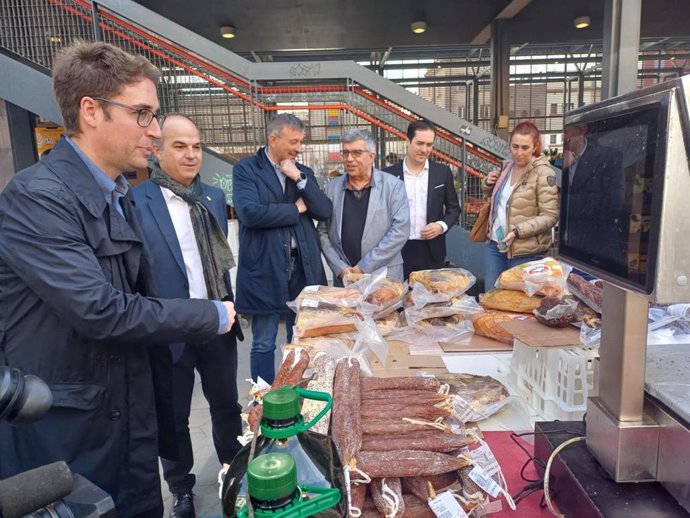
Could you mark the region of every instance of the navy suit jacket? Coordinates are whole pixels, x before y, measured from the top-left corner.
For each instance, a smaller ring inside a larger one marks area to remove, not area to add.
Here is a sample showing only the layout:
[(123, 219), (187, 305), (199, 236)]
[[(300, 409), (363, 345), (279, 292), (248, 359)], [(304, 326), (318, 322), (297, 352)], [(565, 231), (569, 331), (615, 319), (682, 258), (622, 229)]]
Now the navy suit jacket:
[[(428, 223), (439, 221), (444, 221), (449, 228), (458, 223), (460, 211), (459, 203), (453, 180), (453, 175), (448, 166), (429, 160), (429, 167), (426, 218)], [(433, 258), (438, 260), (445, 259), (446, 254), (445, 233), (428, 242), (429, 248)], [(403, 161), (383, 170), (404, 181)]]
[[(164, 196), (159, 186), (149, 180), (134, 188), (133, 193), (136, 211), (148, 246), (154, 259), (153, 268), (154, 278), (159, 296), (165, 298), (189, 298), (189, 286), (183, 256)], [(220, 189), (202, 183), (202, 202), (220, 225), (226, 236), (228, 231), (225, 193)], [(177, 343), (170, 346), (175, 361), (181, 356), (184, 344)], [(240, 327), (236, 324), (231, 333), (236, 333), (239, 340), (243, 339)], [(228, 276), (226, 276), (227, 287), (232, 301), (232, 287)]]

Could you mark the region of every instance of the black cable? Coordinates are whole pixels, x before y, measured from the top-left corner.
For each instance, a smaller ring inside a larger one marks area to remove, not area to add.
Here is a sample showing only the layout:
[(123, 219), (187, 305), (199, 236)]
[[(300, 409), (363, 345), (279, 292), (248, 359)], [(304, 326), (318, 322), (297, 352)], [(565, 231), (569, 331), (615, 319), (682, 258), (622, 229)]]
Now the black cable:
[[(517, 504), (535, 492), (543, 490), (544, 484), (544, 479), (529, 479), (523, 473), (530, 463), (534, 463), (536, 467), (541, 466), (545, 471), (546, 465), (544, 461), (532, 455), (521, 443), (518, 439), (524, 436), (531, 435), (541, 435), (566, 434), (576, 436), (581, 436), (582, 432), (576, 432), (564, 429), (562, 430), (553, 430), (536, 432), (526, 432), (518, 434), (513, 432), (510, 436), (511, 440), (529, 457), (520, 470), (520, 477), (525, 481), (529, 483), (512, 497), (515, 504)], [(543, 495), (540, 502), (540, 508), (546, 507)]]

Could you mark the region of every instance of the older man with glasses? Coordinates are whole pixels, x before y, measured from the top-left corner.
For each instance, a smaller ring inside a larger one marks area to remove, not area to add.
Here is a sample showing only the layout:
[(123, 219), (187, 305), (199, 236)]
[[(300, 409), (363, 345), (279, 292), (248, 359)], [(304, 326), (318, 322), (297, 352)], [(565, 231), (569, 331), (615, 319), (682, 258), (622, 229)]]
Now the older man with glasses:
[(345, 134), (342, 139), (342, 155), (345, 174), (331, 181), (325, 188), (326, 195), (333, 201), (333, 214), (327, 221), (319, 223), (318, 227), (323, 253), (334, 276), (334, 284), (342, 285), (343, 276), (348, 273), (370, 273), (384, 267), (388, 268), (387, 277), (403, 280), (403, 262), (401, 251), (409, 235), (410, 215), (404, 184), (394, 177), (374, 167), (376, 148), (374, 139), (368, 131), (356, 129)]

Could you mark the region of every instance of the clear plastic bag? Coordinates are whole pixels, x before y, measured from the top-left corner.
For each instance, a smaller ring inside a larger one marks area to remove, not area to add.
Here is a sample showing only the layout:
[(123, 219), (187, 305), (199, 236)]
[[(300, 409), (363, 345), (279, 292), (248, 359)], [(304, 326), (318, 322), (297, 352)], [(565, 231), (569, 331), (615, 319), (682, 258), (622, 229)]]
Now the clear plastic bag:
[(474, 333), (474, 328), (472, 322), (464, 319), (461, 315), (451, 315), (451, 316), (415, 322), (408, 322), (408, 327), (432, 341), (437, 342), (441, 341), (459, 344), (469, 344)]
[(534, 295), (559, 296), (567, 292), (567, 285), (566, 278), (573, 268), (551, 257), (547, 257), (542, 259), (521, 264), (502, 272), (497, 281), (496, 287), (506, 289), (521, 290), (530, 296)]
[(352, 288), (344, 288), (324, 286), (306, 286), (295, 300), (286, 304), (296, 312), (296, 321), (293, 334), (298, 337), (310, 337), (354, 331), (357, 329), (357, 323), (363, 320), (364, 316), (357, 308), (362, 303), (362, 296), (359, 290)]
[(434, 270), (423, 270), (410, 273), (409, 279), (409, 283), (412, 288), (412, 298), (414, 305), (420, 308), (429, 303), (449, 301), (454, 297), (461, 296), (475, 284), (476, 278), (471, 272), (462, 268), (442, 268)]
[(483, 312), (483, 308), (478, 304), (474, 298), (466, 295), (454, 297), (450, 301), (429, 303), (419, 309), (414, 303), (405, 308), (405, 315), (408, 322), (417, 322), (428, 319), (445, 317), (457, 314), (463, 315), (466, 319), (470, 319), (473, 315)]
[[(570, 298), (565, 298), (559, 299), (555, 297), (548, 297), (543, 300), (539, 308), (533, 311), (533, 313), (539, 322), (551, 327), (565, 327), (576, 320), (577, 300)], [(553, 304), (550, 308), (548, 304)]]
[(387, 268), (383, 268), (370, 274), (347, 274), (343, 280), (346, 287), (359, 290), (362, 296), (362, 300), (359, 304), (359, 309), (362, 313), (371, 314), (376, 318), (384, 316), (402, 306), (403, 297), (407, 293), (408, 289), (407, 283), (404, 283), (396, 279), (387, 278)]
[(295, 336), (294, 343), (285, 346), (286, 350), (297, 347), (303, 347), (311, 354), (317, 352), (325, 352), (335, 360), (345, 357), (354, 357), (359, 361), (362, 371), (370, 375), (372, 371), (368, 357), (370, 353), (374, 354), (381, 363), (385, 363), (388, 353), (388, 344), (383, 338), (374, 320), (366, 316), (360, 321), (356, 322), (356, 331), (315, 337)]
[(407, 327), (407, 323), (404, 314), (396, 311), (393, 311), (381, 317), (376, 317), (374, 320), (381, 336), (387, 336), (399, 329)]

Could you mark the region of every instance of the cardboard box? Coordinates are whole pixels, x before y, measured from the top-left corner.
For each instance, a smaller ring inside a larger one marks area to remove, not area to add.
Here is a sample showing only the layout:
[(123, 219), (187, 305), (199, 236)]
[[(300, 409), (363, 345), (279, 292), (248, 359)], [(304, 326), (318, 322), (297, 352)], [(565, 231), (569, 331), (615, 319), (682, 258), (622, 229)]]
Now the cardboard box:
[(519, 321), (515, 320), (500, 323), (501, 327), (514, 336), (514, 338), (531, 347), (550, 347), (581, 346), (578, 329), (572, 326), (568, 326), (564, 328), (552, 328), (540, 323), (535, 320), (529, 320)]

